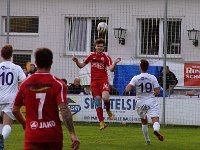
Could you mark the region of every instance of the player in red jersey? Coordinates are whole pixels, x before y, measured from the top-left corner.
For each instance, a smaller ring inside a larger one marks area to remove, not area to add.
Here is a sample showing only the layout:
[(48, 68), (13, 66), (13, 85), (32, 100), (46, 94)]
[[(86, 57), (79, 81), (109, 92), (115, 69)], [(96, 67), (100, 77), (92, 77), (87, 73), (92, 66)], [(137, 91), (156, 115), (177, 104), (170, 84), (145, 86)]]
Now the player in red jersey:
[[(72, 142), (71, 149), (76, 150), (79, 148), (79, 141), (77, 137), (75, 132), (71, 113), (68, 106), (66, 95), (66, 87), (62, 81), (49, 73), (53, 62), (53, 55), (52, 51), (47, 48), (38, 48), (35, 53), (35, 62), (38, 68), (37, 72), (26, 79), (21, 85), (18, 93), (15, 100), (13, 109), (13, 113), (18, 120), (22, 125), (25, 130), (24, 150), (58, 150), (62, 150), (63, 144), (63, 133), (60, 119), (59, 118), (59, 109), (60, 109), (63, 121), (69, 132), (71, 137)], [(21, 115), (20, 109), (25, 104), (26, 112), (26, 120), (22, 114)]]
[(97, 39), (95, 42), (95, 52), (89, 55), (83, 62), (79, 62), (78, 58), (74, 56), (73, 55), (72, 59), (76, 64), (79, 68), (83, 68), (85, 66), (90, 62), (91, 64), (91, 87), (90, 87), (96, 106), (96, 110), (98, 118), (100, 122), (100, 130), (104, 129), (106, 127), (106, 123), (105, 125), (103, 115), (102, 102), (101, 100), (102, 98), (106, 106), (106, 110), (108, 115), (111, 120), (113, 119), (113, 115), (111, 111), (110, 110), (110, 105), (109, 94), (110, 88), (108, 79), (107, 68), (108, 67), (111, 72), (114, 72), (116, 66), (121, 60), (121, 58), (117, 57), (113, 64), (111, 58), (103, 52), (105, 43), (103, 39)]

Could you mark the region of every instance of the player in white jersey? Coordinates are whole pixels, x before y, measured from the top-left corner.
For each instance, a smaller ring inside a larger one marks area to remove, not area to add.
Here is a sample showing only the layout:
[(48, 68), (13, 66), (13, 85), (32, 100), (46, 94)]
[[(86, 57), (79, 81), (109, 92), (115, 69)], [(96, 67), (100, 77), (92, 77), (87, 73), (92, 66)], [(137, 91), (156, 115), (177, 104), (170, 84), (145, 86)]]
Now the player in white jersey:
[(11, 132), (11, 126), (14, 119), (15, 121), (15, 118), (13, 114), (12, 113), (13, 103), (17, 93), (19, 83), (25, 80), (26, 76), (23, 71), (21, 67), (12, 63), (11, 60), (13, 49), (11, 45), (6, 45), (2, 47), (1, 52), (1, 57), (3, 58), (3, 62), (0, 63), (0, 106), (1, 116), (3, 120), (3, 125), (0, 126), (0, 150), (3, 150), (4, 148), (4, 139), (6, 139), (9, 135)]
[(148, 122), (147, 118), (150, 117), (151, 117), (153, 125), (154, 133), (158, 138), (161, 142), (162, 140), (163, 142), (164, 138), (159, 132), (160, 127), (159, 120), (159, 108), (157, 100), (155, 99), (155, 95), (159, 95), (160, 91), (159, 85), (157, 79), (154, 75), (148, 74), (147, 72), (149, 65), (148, 61), (143, 59), (142, 58), (140, 65), (140, 70), (141, 74), (135, 76), (131, 79), (130, 83), (126, 86), (125, 93), (127, 93), (132, 90), (133, 87), (136, 87), (136, 108), (137, 112), (141, 119), (142, 126), (142, 130), (147, 144), (149, 145), (150, 144), (150, 140), (148, 132)]

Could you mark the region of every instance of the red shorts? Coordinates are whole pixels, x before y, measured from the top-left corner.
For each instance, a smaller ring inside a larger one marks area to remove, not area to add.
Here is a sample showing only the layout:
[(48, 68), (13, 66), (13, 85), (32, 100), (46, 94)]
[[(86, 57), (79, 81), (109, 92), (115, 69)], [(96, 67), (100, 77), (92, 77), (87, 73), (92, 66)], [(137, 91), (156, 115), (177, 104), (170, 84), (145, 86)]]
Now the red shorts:
[(109, 80), (93, 80), (91, 81), (91, 85), (90, 89), (92, 93), (93, 97), (100, 96), (101, 97), (102, 96), (102, 92), (104, 91), (108, 91), (109, 93), (110, 89), (110, 85), (108, 81)]
[(25, 142), (24, 146), (24, 150), (62, 150), (63, 144), (63, 142), (57, 142), (43, 143), (34, 143), (30, 142), (32, 143), (28, 142)]

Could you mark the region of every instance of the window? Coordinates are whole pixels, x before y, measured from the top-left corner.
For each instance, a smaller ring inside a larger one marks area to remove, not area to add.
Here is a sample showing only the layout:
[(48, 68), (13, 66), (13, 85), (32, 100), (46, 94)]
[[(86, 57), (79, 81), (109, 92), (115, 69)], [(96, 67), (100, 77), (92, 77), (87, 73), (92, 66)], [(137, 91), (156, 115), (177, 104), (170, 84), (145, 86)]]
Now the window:
[[(24, 34), (22, 35), (27, 34), (38, 34), (39, 30), (39, 17), (30, 17), (26, 16), (22, 17), (18, 16), (11, 16), (10, 19), (10, 25), (9, 30), (10, 34), (17, 35)], [(7, 17), (4, 17), (4, 33), (8, 32), (7, 31)]]
[[(73, 55), (71, 54), (80, 55), (86, 55), (94, 51), (94, 42), (98, 37), (97, 26), (99, 22), (106, 22), (108, 25), (108, 18), (98, 18), (80, 17), (68, 17), (70, 18), (66, 18), (66, 51), (68, 55)], [(104, 38), (106, 42), (105, 47), (105, 52), (107, 52), (108, 40), (108, 33), (107, 33)]]
[[(163, 19), (155, 18), (141, 18), (143, 19), (138, 19), (139, 30), (138, 31), (138, 43), (137, 45), (139, 54), (137, 55), (142, 56), (161, 57), (163, 56), (163, 36), (164, 30), (163, 32), (164, 26), (164, 21)], [(167, 24), (167, 55), (170, 56), (177, 56), (181, 54), (181, 19), (168, 19)]]
[(13, 55), (12, 59), (13, 63), (14, 63), (22, 67), (23, 68), (27, 67), (27, 65), (26, 67), (27, 63), (31, 62), (32, 54), (33, 51), (31, 50), (15, 50), (13, 51)]
[(31, 62), (31, 55), (27, 54), (13, 54), (13, 63), (14, 63), (22, 67), (23, 68), (25, 68), (27, 63), (30, 62)]

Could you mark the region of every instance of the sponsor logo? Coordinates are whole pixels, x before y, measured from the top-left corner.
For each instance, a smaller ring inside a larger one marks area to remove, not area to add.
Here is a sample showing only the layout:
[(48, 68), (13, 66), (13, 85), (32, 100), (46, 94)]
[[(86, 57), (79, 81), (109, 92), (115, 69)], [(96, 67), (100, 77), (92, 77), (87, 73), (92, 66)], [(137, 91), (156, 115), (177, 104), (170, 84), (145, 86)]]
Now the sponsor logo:
[(40, 128), (51, 128), (55, 126), (56, 125), (54, 121), (52, 120), (53, 121), (44, 122), (40, 122), (39, 127)]
[(6, 66), (1, 66), (1, 67), (2, 70), (11, 69), (6, 67)]
[(51, 128), (55, 126), (55, 124), (56, 126), (55, 121), (51, 120), (52, 121), (43, 122), (39, 122), (39, 123), (36, 121), (31, 121), (30, 124), (31, 129), (35, 129), (39, 128), (43, 129), (41, 128)]
[(79, 112), (81, 111), (81, 106), (79, 105), (74, 104), (77, 103), (70, 98), (68, 98), (68, 103), (69, 103), (68, 107), (70, 108), (72, 115), (74, 115)]
[(31, 121), (30, 124), (31, 129), (35, 129), (38, 128), (38, 122), (36, 121)]
[(31, 87), (30, 90), (30, 91), (37, 92), (43, 91), (48, 89), (52, 87), (44, 87), (36, 89), (35, 89)]
[(108, 89), (109, 87), (109, 85), (108, 84), (104, 84), (103, 87), (103, 89)]

